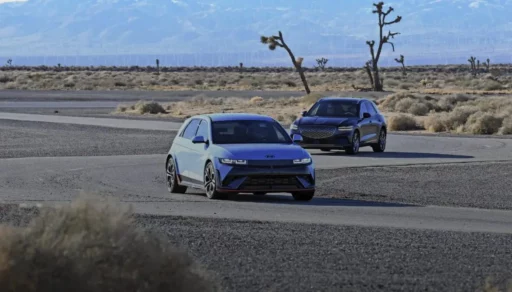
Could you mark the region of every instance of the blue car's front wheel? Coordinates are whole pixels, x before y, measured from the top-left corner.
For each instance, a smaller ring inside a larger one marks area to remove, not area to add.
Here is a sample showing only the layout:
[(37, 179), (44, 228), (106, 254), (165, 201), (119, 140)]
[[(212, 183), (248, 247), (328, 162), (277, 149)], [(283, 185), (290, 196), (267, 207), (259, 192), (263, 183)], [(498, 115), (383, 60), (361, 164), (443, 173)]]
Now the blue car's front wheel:
[(175, 164), (174, 159), (170, 157), (167, 162), (166, 170), (167, 182), (168, 191), (171, 193), (179, 193), (183, 194), (187, 191), (187, 187), (185, 186), (180, 186), (177, 181), (177, 177)]
[(225, 197), (226, 195), (217, 191), (217, 185), (216, 172), (212, 162), (208, 162), (205, 168), (204, 173), (204, 188), (206, 192), (207, 197), (210, 199), (220, 199)]

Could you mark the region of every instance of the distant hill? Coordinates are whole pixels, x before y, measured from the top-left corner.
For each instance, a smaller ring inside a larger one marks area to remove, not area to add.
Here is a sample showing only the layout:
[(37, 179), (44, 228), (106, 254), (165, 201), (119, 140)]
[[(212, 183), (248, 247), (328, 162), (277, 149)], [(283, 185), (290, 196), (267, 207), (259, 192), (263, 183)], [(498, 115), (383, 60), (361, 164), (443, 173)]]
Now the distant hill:
[[(305, 65), (311, 66), (318, 57), (330, 58), (329, 65), (359, 66), (369, 57), (365, 41), (377, 38), (376, 15), (371, 13), (373, 1), (361, 0), (246, 0), (78, 0), (29, 0), (25, 2), (0, 3), (0, 56), (13, 58), (15, 64), (24, 65), (65, 63), (69, 65), (105, 65), (154, 64), (154, 57), (159, 57), (164, 65), (236, 65), (242, 61), (249, 66), (288, 65), (289, 58), (284, 51), (269, 52), (259, 41), (259, 36), (273, 34), (280, 30), (284, 33), (285, 39), (297, 55), (305, 57)], [(508, 17), (512, 7), (512, 0), (403, 0), (391, 2), (395, 10), (388, 19), (401, 15), (402, 22), (387, 28), (402, 33), (395, 38), (396, 53), (386, 46), (381, 65), (393, 65), (393, 58), (404, 53), (409, 64), (441, 63), (464, 63), (471, 54), (483, 60), (488, 57), (497, 62), (510, 62), (509, 52), (512, 42), (512, 20)]]

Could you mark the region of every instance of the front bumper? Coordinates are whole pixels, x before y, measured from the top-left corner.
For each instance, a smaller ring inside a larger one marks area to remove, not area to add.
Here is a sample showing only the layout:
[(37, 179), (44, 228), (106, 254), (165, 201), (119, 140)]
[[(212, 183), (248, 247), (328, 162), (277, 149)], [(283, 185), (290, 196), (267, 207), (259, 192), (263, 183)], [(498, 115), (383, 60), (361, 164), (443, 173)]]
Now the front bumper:
[(337, 132), (330, 137), (321, 139), (315, 139), (302, 135), (300, 131), (296, 130), (290, 130), (290, 135), (292, 138), (294, 134), (299, 134), (303, 136), (303, 141), (296, 144), (306, 149), (343, 149), (347, 147), (350, 147), (352, 143), (353, 131), (345, 132)]
[(236, 192), (240, 193), (247, 192), (293, 192), (310, 191), (315, 190), (315, 171), (313, 165), (306, 165), (278, 166), (274, 165), (260, 166), (233, 166), (224, 175), (219, 171), (218, 175), (217, 190), (220, 192)]

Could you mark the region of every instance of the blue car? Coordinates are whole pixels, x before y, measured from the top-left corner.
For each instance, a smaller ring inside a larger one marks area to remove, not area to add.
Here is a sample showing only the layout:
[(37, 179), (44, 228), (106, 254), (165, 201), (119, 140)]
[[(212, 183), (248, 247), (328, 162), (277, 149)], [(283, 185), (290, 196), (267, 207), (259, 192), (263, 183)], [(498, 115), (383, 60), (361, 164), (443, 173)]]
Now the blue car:
[(300, 135), (290, 137), (286, 130), (276, 121), (272, 118), (264, 115), (223, 113), (194, 116), (186, 120), (179, 130), (168, 153), (166, 164), (166, 170), (168, 189), (170, 193), (185, 193), (190, 188), (204, 190), (209, 199), (223, 199), (230, 193), (248, 193), (258, 195), (275, 192), (282, 193), (291, 193), (295, 200), (308, 201), (313, 198), (315, 191), (315, 170), (313, 161), (309, 153), (296, 143), (303, 139)]

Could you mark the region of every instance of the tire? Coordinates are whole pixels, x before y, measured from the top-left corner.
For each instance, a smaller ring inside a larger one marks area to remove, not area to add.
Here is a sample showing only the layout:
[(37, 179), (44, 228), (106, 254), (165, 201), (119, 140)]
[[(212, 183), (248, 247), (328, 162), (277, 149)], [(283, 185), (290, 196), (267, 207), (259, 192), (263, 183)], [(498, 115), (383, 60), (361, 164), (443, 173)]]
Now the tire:
[(385, 129), (381, 129), (380, 133), (379, 134), (379, 139), (377, 144), (372, 145), (372, 148), (374, 152), (376, 152), (380, 153), (385, 151), (387, 139), (387, 133)]
[(359, 131), (355, 131), (352, 138), (352, 144), (350, 147), (346, 147), (344, 151), (348, 154), (354, 155), (359, 153), (360, 143), (360, 136)]
[(206, 166), (205, 166), (203, 178), (206, 195), (209, 199), (222, 199), (226, 197), (226, 194), (218, 192), (216, 189), (216, 172), (212, 162), (208, 162)]
[(166, 168), (167, 186), (169, 193), (177, 193), (182, 194), (186, 193), (187, 189), (186, 185), (181, 187), (177, 181), (176, 169), (174, 159), (171, 157), (167, 162)]
[(292, 193), (293, 198), (297, 201), (309, 201), (314, 197), (315, 191), (311, 191), (307, 192), (302, 192)]

